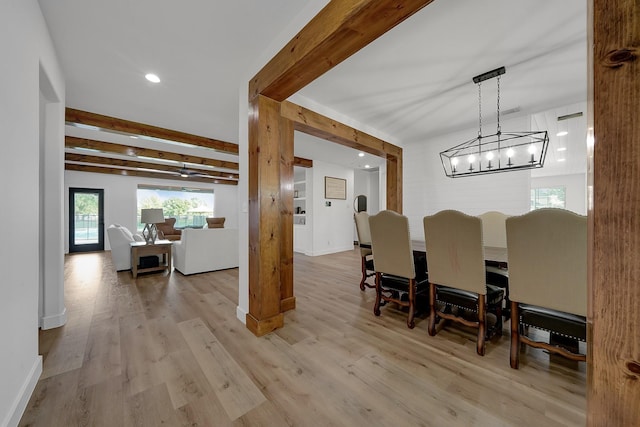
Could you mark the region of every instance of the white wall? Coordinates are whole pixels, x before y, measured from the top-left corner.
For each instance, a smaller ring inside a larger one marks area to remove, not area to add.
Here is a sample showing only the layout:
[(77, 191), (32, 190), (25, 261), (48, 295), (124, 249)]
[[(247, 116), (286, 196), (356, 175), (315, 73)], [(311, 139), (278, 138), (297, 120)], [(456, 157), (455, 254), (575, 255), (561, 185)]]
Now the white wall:
[[(55, 235), (56, 231), (41, 227), (41, 208), (46, 211), (57, 230), (61, 229), (62, 207), (62, 165), (59, 161), (64, 145), (59, 128), (40, 121), (41, 99), (41, 69), (50, 87), (42, 90), (47, 103), (42, 110), (50, 110), (52, 120), (64, 110), (64, 79), (48, 31), (36, 0), (5, 0), (0, 3), (0, 109), (0, 123), (3, 161), (0, 170), (0, 191), (3, 207), (0, 211), (0, 222), (4, 228), (3, 236), (5, 244), (0, 246), (0, 286), (2, 294), (0, 298), (0, 341), (2, 345), (0, 352), (0, 426), (16, 426), (42, 370), (41, 358), (38, 354), (38, 304), (40, 268), (44, 265), (40, 260), (40, 242), (45, 244), (44, 259), (62, 260), (62, 250), (49, 252), (49, 236), (41, 237), (42, 233)], [(42, 150), (46, 167), (45, 178), (54, 180), (45, 187), (50, 194), (41, 195), (40, 154), (40, 129), (45, 132), (46, 149)], [(62, 287), (61, 277), (56, 273), (47, 286), (59, 289), (46, 289), (60, 295)], [(43, 220), (45, 227), (50, 227), (49, 220)], [(57, 101), (58, 106), (50, 105), (50, 101)]]
[[(427, 140), (406, 145), (403, 149), (404, 168), (403, 173), (403, 212), (409, 218), (412, 239), (424, 239), (422, 218), (445, 209), (455, 209), (471, 215), (477, 215), (490, 210), (496, 210), (511, 215), (518, 215), (528, 212), (530, 205), (530, 171), (509, 172), (456, 178), (450, 178), (445, 175), (440, 158), (439, 153), (476, 136), (477, 128), (462, 131), (433, 138)], [(502, 130), (525, 131), (530, 127), (529, 117), (522, 117), (502, 122)], [(491, 128), (492, 124), (486, 125)]]
[[(105, 250), (110, 250), (106, 229), (110, 224), (118, 223), (128, 228), (134, 233), (136, 229), (137, 195), (138, 184), (165, 186), (185, 186), (184, 181), (178, 181), (121, 176), (117, 175), (101, 174), (73, 171), (65, 171), (65, 178), (64, 187), (65, 200), (64, 231), (65, 251), (68, 252), (69, 244), (69, 223), (68, 200), (70, 187), (104, 189)], [(226, 217), (225, 228), (238, 228), (238, 217), (237, 186), (215, 184), (193, 183), (188, 187), (213, 189), (215, 196), (215, 216)]]
[[(312, 246), (311, 255), (316, 256), (345, 251), (353, 249), (353, 229), (354, 223), (353, 219), (354, 179), (354, 173), (353, 169), (343, 167), (319, 161), (314, 161), (313, 168), (313, 209)], [(345, 179), (347, 185), (346, 200), (336, 199), (325, 199), (324, 182), (326, 176), (331, 177)], [(331, 202), (331, 206), (326, 206), (327, 202)]]
[(541, 188), (563, 186), (565, 187), (565, 200), (566, 204), (565, 209), (569, 210), (582, 215), (587, 215), (586, 202), (586, 174), (579, 174), (561, 175), (532, 178), (531, 183), (531, 188)]

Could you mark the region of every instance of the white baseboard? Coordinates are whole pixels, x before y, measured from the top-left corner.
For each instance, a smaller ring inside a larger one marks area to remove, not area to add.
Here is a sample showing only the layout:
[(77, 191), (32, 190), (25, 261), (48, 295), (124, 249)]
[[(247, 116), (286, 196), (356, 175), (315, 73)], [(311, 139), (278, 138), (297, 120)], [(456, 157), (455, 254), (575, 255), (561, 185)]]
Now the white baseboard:
[(23, 414), (32, 395), (39, 378), (42, 373), (43, 368), (42, 363), (42, 356), (38, 355), (35, 361), (12, 406), (1, 426), (4, 427), (14, 427), (18, 425)]
[(247, 312), (239, 306), (237, 306), (236, 311), (236, 315), (239, 320), (244, 324), (246, 325), (246, 318)]
[(51, 316), (42, 317), (40, 320), (40, 328), (44, 330), (60, 327), (66, 324), (67, 318), (66, 306), (61, 313)]
[(320, 251), (316, 251), (311, 253), (305, 253), (305, 255), (312, 256), (318, 256), (325, 255), (342, 252), (349, 251), (353, 251), (353, 247), (354, 246), (350, 245), (342, 248), (332, 248)]

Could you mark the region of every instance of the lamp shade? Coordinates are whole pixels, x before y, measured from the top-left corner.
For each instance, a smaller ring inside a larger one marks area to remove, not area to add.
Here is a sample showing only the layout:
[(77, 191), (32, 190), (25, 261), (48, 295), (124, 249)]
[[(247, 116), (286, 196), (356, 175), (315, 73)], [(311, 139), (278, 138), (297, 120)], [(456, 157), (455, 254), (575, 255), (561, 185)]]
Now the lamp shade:
[(150, 209), (141, 209), (141, 218), (140, 222), (147, 224), (153, 224), (162, 223), (165, 221), (163, 213), (163, 209), (159, 208), (154, 208)]

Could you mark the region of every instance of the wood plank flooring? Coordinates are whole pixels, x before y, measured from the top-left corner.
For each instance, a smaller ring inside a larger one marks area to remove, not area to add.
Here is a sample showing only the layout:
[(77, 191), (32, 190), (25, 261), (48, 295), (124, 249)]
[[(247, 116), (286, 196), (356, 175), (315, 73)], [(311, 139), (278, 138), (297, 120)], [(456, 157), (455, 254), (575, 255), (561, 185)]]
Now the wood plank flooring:
[(488, 342), (484, 358), (475, 354), (475, 332), (452, 325), (441, 326), (436, 337), (428, 337), (426, 314), (418, 315), (413, 331), (406, 327), (406, 314), (392, 305), (384, 306), (380, 318), (373, 315), (374, 290), (359, 291), (360, 267), (359, 252), (353, 251), (317, 257), (294, 255), (296, 309), (285, 314), (285, 328), (257, 339), (236, 318), (238, 269), (184, 276), (177, 272), (142, 275), (133, 280), (130, 272), (115, 273), (109, 252), (68, 255), (65, 260), (65, 293), (69, 322), (62, 328), (40, 332), (40, 351), (44, 358), (43, 373), (21, 422), (21, 426), (487, 426), (584, 426), (586, 364), (571, 362), (529, 347), (522, 356), (520, 370), (509, 368), (509, 322), (504, 323), (504, 335)]

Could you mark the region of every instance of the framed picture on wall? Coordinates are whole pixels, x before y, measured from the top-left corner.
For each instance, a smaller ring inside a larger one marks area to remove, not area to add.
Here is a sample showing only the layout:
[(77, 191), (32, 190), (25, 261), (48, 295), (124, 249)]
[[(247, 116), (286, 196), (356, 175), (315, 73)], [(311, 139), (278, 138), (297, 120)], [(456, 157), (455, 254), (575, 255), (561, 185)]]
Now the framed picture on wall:
[(337, 178), (325, 176), (325, 199), (337, 199), (346, 200), (346, 179)]

